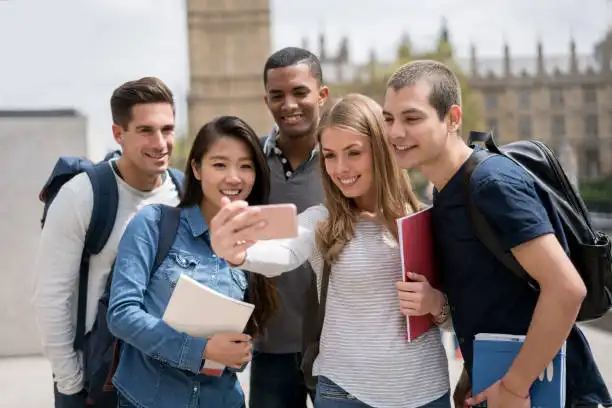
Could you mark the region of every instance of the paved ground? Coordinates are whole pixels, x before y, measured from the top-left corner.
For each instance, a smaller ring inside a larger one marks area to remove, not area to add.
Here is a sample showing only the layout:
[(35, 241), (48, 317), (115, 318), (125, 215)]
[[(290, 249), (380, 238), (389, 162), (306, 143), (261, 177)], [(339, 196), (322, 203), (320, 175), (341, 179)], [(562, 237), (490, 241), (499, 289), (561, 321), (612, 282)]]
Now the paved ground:
[[(0, 359), (0, 408), (14, 408), (18, 407), (35, 408), (53, 408), (51, 376), (49, 366), (45, 359), (39, 356), (29, 357)], [(612, 353), (604, 354), (604, 349), (609, 349), (612, 342), (612, 333), (585, 326), (584, 331), (590, 342), (596, 359), (608, 386), (612, 389)], [(451, 380), (453, 384), (459, 373), (460, 365), (449, 349), (449, 363), (451, 374)], [(248, 371), (241, 375), (241, 380), (248, 394)]]

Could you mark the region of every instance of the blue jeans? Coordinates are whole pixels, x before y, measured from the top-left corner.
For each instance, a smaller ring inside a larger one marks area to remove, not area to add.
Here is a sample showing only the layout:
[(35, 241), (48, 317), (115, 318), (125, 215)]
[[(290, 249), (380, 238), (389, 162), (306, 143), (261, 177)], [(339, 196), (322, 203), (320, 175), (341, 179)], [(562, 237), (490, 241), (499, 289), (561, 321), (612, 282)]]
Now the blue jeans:
[[(317, 390), (314, 404), (315, 408), (372, 408), (372, 407), (360, 401), (355, 397), (348, 393), (332, 381), (325, 377), (319, 375)], [(424, 405), (419, 408), (451, 408), (450, 393), (446, 393), (445, 395), (431, 402)]]
[(309, 390), (305, 385), (303, 375), (300, 368), (301, 360), (301, 353), (279, 354), (271, 354), (254, 351), (251, 363), (250, 382), (249, 408), (306, 408), (308, 394), (314, 401), (314, 392)]

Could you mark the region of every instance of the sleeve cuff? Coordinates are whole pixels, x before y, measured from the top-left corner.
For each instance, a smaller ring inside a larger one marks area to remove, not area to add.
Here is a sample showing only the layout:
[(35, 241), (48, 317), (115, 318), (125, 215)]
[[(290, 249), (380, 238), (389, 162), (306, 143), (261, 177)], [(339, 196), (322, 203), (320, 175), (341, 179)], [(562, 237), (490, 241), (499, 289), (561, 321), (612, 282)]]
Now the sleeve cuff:
[(185, 369), (197, 375), (201, 370), (204, 358), (204, 351), (208, 340), (201, 338), (195, 338), (187, 336), (184, 348), (185, 351), (182, 356), (181, 366)]

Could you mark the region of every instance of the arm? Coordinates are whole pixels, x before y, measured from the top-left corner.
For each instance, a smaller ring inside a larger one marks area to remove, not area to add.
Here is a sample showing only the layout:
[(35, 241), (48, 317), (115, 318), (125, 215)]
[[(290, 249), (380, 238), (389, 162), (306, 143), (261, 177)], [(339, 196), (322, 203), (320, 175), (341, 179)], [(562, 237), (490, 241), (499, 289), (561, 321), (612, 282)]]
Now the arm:
[(156, 254), (159, 230), (157, 223), (161, 214), (157, 207), (150, 206), (140, 210), (128, 225), (119, 245), (113, 276), (109, 303), (108, 320), (109, 329), (114, 336), (128, 343), (150, 357), (160, 360), (173, 367), (195, 373), (200, 373), (207, 340), (189, 336), (170, 327), (161, 319), (146, 312), (144, 308), (144, 296), (149, 283), (150, 273)]
[(578, 273), (555, 236), (546, 211), (538, 195), (532, 180), (523, 178), (502, 178), (485, 181), (479, 185), (475, 191), (475, 201), (501, 239), (504, 247), (510, 250), (527, 273), (537, 281), (540, 287), (540, 294), (524, 344), (503, 380), (503, 385), (513, 394), (528, 396), (530, 386), (543, 371), (561, 348), (575, 322), (581, 303), (586, 293), (585, 287)]
[(93, 202), (93, 194), (87, 177), (77, 177), (61, 189), (49, 209), (45, 224), (42, 230), (34, 270), (35, 280), (33, 302), (38, 327), (44, 352), (50, 362), (59, 393), (66, 395), (76, 394), (84, 388), (83, 375), (79, 358), (73, 346), (75, 335), (75, 328), (73, 324), (74, 305), (76, 298), (80, 261), (87, 227), (90, 219)]
[(315, 248), (315, 234), (318, 223), (326, 219), (328, 214), (324, 206), (316, 206), (308, 209), (298, 216), (298, 234), (297, 238), (265, 241), (259, 241), (247, 250), (245, 259), (240, 268), (270, 277), (279, 275), (283, 273), (296, 269), (309, 259), (312, 255)]

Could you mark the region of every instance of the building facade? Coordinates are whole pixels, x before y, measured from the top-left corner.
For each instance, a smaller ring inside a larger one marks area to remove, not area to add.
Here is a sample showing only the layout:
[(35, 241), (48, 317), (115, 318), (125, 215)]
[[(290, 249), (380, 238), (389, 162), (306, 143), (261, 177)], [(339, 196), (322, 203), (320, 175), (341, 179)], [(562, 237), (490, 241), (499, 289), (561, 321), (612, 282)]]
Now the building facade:
[(242, 118), (261, 134), (269, 132), (273, 122), (264, 102), (263, 68), (271, 50), (270, 27), (270, 9), (269, 0), (187, 0), (188, 31), (190, 63), (190, 93), (188, 101), (189, 121), (189, 135), (194, 136), (202, 125), (218, 115), (235, 115)]
[(42, 111), (20, 110), (12, 111), (0, 110), (0, 156), (4, 177), (0, 177), (0, 190), (9, 193), (3, 194), (0, 203), (0, 252), (2, 279), (0, 287), (0, 356), (7, 356), (37, 354), (42, 350), (31, 303), (34, 284), (34, 263), (41, 227), (40, 222), (43, 206), (37, 197), (60, 155), (87, 156), (87, 119), (75, 110), (48, 110)]
[[(535, 56), (513, 57), (509, 47), (505, 45), (502, 58), (478, 58), (476, 47), (472, 47), (469, 60), (455, 59), (456, 63), (467, 76), (469, 85), (474, 92), (475, 105), (482, 118), (485, 127), (494, 131), (499, 142), (506, 143), (523, 139), (537, 139), (549, 144), (571, 169), (577, 179), (590, 179), (612, 175), (612, 29), (610, 29), (590, 53), (579, 53), (574, 42), (570, 42), (567, 55), (549, 56), (545, 54), (543, 44), (537, 43)], [(384, 93), (379, 71), (388, 71), (396, 62), (379, 62), (372, 51), (369, 63), (358, 65), (350, 61), (346, 40), (342, 41), (337, 52), (330, 52), (326, 47), (325, 37), (320, 36), (318, 54), (321, 59), (326, 80), (329, 84), (343, 84), (343, 89), (367, 94), (380, 102)], [(409, 47), (407, 37), (400, 40), (398, 54)], [(448, 39), (448, 31), (443, 27), (441, 37)]]

